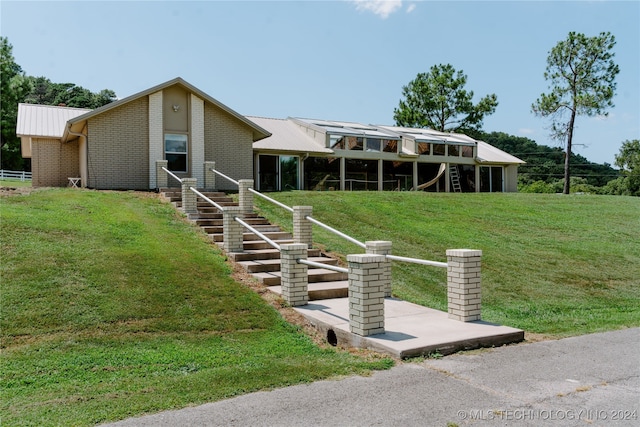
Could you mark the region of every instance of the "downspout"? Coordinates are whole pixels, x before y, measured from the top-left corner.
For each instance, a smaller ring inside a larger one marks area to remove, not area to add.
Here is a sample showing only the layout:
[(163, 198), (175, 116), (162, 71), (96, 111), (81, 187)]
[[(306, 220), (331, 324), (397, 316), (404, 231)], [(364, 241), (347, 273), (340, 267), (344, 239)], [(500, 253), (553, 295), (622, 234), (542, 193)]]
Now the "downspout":
[[(83, 139), (84, 143), (82, 147), (79, 143), (79, 164), (81, 183), (81, 187), (85, 188), (87, 184), (88, 174), (88, 145), (87, 141), (88, 137), (87, 135), (80, 132), (75, 132), (71, 130), (71, 126), (69, 124), (67, 130), (70, 135), (78, 136)], [(82, 153), (84, 150), (84, 165), (82, 159)]]

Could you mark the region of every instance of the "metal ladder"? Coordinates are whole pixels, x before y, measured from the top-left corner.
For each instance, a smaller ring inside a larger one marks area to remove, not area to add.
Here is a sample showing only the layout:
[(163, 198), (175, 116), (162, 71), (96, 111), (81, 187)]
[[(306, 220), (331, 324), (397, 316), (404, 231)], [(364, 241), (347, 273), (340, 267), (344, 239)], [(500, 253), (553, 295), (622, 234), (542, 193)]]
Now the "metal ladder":
[(453, 165), (449, 165), (449, 173), (452, 186), (453, 190), (453, 192), (462, 192), (461, 184), (457, 166)]

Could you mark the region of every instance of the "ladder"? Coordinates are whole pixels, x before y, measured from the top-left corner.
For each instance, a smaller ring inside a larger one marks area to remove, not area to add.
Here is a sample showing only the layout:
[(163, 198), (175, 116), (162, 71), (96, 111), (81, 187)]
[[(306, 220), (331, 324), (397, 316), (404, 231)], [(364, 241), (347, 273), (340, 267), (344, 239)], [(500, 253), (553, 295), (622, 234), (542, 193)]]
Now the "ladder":
[(453, 190), (453, 192), (462, 192), (461, 184), (457, 166), (453, 165), (449, 165), (449, 173), (452, 186)]

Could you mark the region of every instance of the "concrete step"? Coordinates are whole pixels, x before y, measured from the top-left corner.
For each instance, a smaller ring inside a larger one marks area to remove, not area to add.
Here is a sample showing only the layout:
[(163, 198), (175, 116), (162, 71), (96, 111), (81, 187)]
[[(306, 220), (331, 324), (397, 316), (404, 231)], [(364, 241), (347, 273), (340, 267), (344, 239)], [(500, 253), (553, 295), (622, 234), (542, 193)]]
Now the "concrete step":
[[(201, 226), (223, 226), (223, 218), (197, 218), (195, 223)], [(269, 221), (264, 218), (259, 217), (255, 218), (242, 218), (243, 221), (250, 225), (256, 227), (254, 226), (271, 225)]]
[[(247, 241), (243, 243), (243, 249), (245, 250), (265, 249), (272, 248), (270, 244), (261, 240), (256, 240), (254, 241)], [(278, 244), (278, 245), (283, 244), (294, 243), (294, 239), (285, 239), (281, 240), (275, 240), (274, 242)]]
[[(308, 282), (311, 283), (348, 280), (348, 274), (325, 269), (310, 269), (308, 271)], [(267, 286), (275, 286), (281, 284), (281, 272), (277, 271), (278, 272), (268, 272), (254, 273), (253, 276), (255, 278), (261, 283)]]
[[(238, 252), (228, 253), (229, 258), (236, 262), (243, 261), (261, 260), (274, 259), (280, 259), (280, 252), (272, 247), (267, 249), (263, 249), (247, 250), (243, 252)], [(308, 257), (319, 257), (321, 254), (320, 250), (314, 248), (308, 250)]]
[[(281, 259), (266, 259), (264, 260), (260, 260), (242, 261), (238, 262), (245, 270), (251, 273), (266, 272), (275, 272), (281, 270)], [(308, 258), (308, 260), (329, 265), (337, 265), (337, 260), (335, 259), (321, 256), (319, 257), (314, 257)]]
[[(290, 233), (282, 232), (280, 228), (276, 226), (266, 225), (258, 225), (253, 227), (271, 239), (288, 239), (293, 237)], [(207, 226), (202, 228), (207, 231), (213, 242), (224, 242), (223, 227), (221, 226)], [(243, 233), (243, 240), (246, 241), (258, 240), (260, 239), (255, 233)]]
[[(308, 284), (308, 293), (310, 301), (338, 298), (348, 298), (348, 280), (342, 280), (340, 281), (335, 281), (311, 283)], [(282, 287), (279, 285), (275, 286), (269, 286), (269, 290), (279, 295), (282, 295)]]

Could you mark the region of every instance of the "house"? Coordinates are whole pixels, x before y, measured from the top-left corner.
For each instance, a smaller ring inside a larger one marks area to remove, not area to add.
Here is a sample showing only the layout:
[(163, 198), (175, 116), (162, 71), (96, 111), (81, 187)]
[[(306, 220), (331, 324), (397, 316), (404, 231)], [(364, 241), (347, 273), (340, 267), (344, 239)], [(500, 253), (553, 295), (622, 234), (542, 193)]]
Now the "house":
[[(215, 161), (216, 169), (235, 179), (254, 179), (256, 189), (264, 192), (294, 189), (319, 190), (408, 190), (477, 192), (482, 191), (517, 191), (517, 168), (523, 161), (483, 142), (462, 134), (437, 132), (432, 130), (299, 118), (278, 119), (243, 116), (180, 78), (177, 78), (94, 110), (27, 104), (19, 104), (16, 132), (21, 139), (23, 157), (32, 159), (33, 186), (66, 186), (71, 178), (79, 178), (83, 188), (153, 190), (159, 186), (157, 162), (162, 159), (176, 176), (195, 178), (203, 184), (209, 163)], [(219, 178), (215, 186), (221, 190), (235, 190), (235, 185)]]

